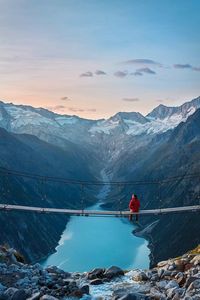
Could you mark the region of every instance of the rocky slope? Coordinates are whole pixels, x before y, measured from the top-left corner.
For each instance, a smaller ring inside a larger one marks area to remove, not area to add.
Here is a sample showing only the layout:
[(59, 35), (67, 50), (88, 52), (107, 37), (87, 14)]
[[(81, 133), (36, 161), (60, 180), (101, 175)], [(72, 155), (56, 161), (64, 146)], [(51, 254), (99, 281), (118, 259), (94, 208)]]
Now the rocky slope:
[[(87, 157), (81, 149), (69, 142), (68, 145), (68, 150), (64, 150), (40, 140), (36, 137), (29, 135), (12, 134), (3, 129), (0, 129), (0, 158), (1, 164), (0, 175), (0, 182), (1, 192), (0, 203), (6, 203), (24, 205), (32, 205), (44, 207), (58, 207), (63, 208), (65, 207), (80, 208), (80, 201), (78, 201), (80, 193), (80, 186), (72, 186), (64, 184), (51, 183), (33, 179), (13, 176), (1, 172), (8, 169), (12, 169), (39, 175), (44, 176), (55, 176), (67, 178), (86, 179), (93, 179), (94, 175), (91, 174), (90, 165), (88, 164)], [(1, 231), (0, 238), (0, 243), (7, 243), (19, 249), (27, 259), (33, 261), (42, 257), (54, 250), (58, 242), (59, 238), (67, 223), (69, 217), (54, 215), (43, 215), (1, 211), (0, 216)], [(91, 196), (90, 200), (95, 201)]]
[(108, 269), (96, 269), (83, 273), (71, 273), (65, 272), (54, 266), (43, 269), (40, 264), (30, 265), (24, 264), (23, 259), (16, 250), (0, 247), (0, 300), (56, 300), (60, 299), (107, 300), (137, 300), (170, 299), (177, 300), (181, 299), (188, 300), (198, 300), (200, 297), (200, 247), (197, 248), (179, 257), (165, 261), (159, 262), (155, 268), (148, 270), (134, 270), (124, 271), (117, 267), (111, 267)]
[[(135, 180), (164, 179), (182, 174), (195, 173), (199, 174), (200, 166), (200, 110), (197, 110), (194, 114), (189, 117), (187, 121), (177, 126), (171, 133), (167, 133), (164, 139), (162, 138), (162, 143), (158, 143), (155, 148), (156, 141), (148, 147), (148, 154), (146, 153), (147, 149), (145, 147), (141, 148), (132, 155), (126, 152), (126, 157), (127, 165), (122, 158), (119, 162), (115, 178), (125, 178), (128, 180)], [(200, 242), (199, 232), (200, 228), (199, 217), (198, 213), (193, 213), (189, 214), (181, 214), (161, 216), (162, 217), (141, 218), (140, 221), (145, 227), (157, 220), (159, 220), (147, 235), (150, 240), (151, 256), (151, 264), (154, 265), (161, 259), (165, 259), (169, 256), (179, 255), (183, 251), (187, 251), (188, 247), (193, 247)], [(199, 204), (200, 188), (199, 176), (187, 179), (184, 177), (161, 183), (158, 185), (144, 185), (128, 187), (124, 188), (123, 194), (127, 193), (124, 202), (124, 209), (128, 204), (128, 196), (133, 191), (138, 194), (141, 199), (142, 207), (147, 209), (161, 207), (168, 207), (183, 206)]]

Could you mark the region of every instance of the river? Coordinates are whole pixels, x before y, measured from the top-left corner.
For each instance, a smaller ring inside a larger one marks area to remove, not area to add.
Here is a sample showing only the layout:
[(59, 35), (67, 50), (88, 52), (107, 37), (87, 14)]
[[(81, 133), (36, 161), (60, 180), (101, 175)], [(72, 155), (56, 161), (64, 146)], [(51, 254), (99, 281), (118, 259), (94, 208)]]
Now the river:
[[(101, 267), (108, 267), (115, 265), (127, 270), (135, 268), (149, 268), (149, 250), (147, 246), (147, 241), (142, 238), (137, 237), (132, 234), (132, 230), (136, 227), (127, 220), (129, 219), (112, 217), (88, 217), (72, 216), (61, 237), (55, 253), (51, 254), (42, 264), (44, 266), (55, 265), (66, 271), (73, 272), (81, 272), (88, 271), (94, 268)], [(98, 195), (99, 203), (96, 205), (89, 208), (90, 209), (101, 209), (100, 205), (109, 193), (110, 187), (108, 186), (103, 186)], [(102, 172), (102, 178), (107, 180), (106, 174)]]

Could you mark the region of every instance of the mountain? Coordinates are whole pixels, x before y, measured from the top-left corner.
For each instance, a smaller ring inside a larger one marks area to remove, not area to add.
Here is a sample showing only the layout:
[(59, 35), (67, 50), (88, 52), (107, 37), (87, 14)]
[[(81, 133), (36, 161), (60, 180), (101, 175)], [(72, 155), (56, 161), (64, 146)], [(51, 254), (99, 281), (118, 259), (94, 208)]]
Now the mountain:
[[(109, 176), (110, 180), (121, 181), (147, 180), (157, 178), (164, 178), (189, 172), (195, 172), (199, 171), (200, 127), (200, 97), (177, 107), (159, 106), (146, 116), (136, 112), (120, 112), (105, 120), (88, 120), (73, 116), (56, 114), (45, 109), (0, 102), (0, 155), (1, 167), (39, 174), (84, 180), (97, 180), (101, 178), (101, 171), (104, 170)], [(20, 214), (9, 213), (10, 223), (6, 224), (7, 214), (3, 213), (0, 218), (6, 233), (0, 237), (0, 243), (5, 241), (22, 250), (23, 246), (28, 249), (25, 255), (30, 261), (40, 258), (54, 248), (68, 219), (54, 216), (39, 216), (34, 215), (29, 218), (24, 212), (21, 223), (18, 222)], [(140, 196), (143, 208), (149, 208), (195, 204), (200, 194), (199, 181), (174, 180), (168, 184), (154, 185), (120, 186), (120, 195), (116, 187), (112, 188), (104, 206), (116, 208), (116, 195), (121, 198), (122, 208), (127, 208), (130, 195), (134, 191)], [(151, 259), (152, 265), (170, 255), (174, 256), (190, 247), (199, 241), (198, 232), (199, 228), (197, 215), (164, 216), (157, 218), (159, 222), (153, 227), (149, 237), (152, 256)], [(33, 181), (0, 175), (3, 191), (2, 202), (17, 203), (32, 205), (63, 207), (80, 205), (80, 187), (70, 187), (46, 184), (44, 193), (44, 186)], [(34, 243), (33, 253), (31, 251), (34, 241), (28, 241), (28, 236), (36, 234), (37, 222), (40, 230), (38, 238), (38, 244)], [(143, 226), (147, 226), (156, 220), (148, 217), (141, 220)], [(90, 203), (95, 202), (94, 194), (98, 191), (94, 189), (91, 194)], [(43, 239), (47, 240), (42, 250), (40, 246)], [(182, 238), (188, 241), (182, 246), (181, 242)], [(169, 243), (168, 236), (173, 237), (173, 242)], [(48, 239), (48, 232), (52, 232), (52, 237)], [(78, 204), (74, 203), (74, 199), (78, 199)], [(37, 258), (32, 254), (37, 253)], [(9, 193), (7, 188), (9, 184)]]
[[(114, 179), (125, 178), (128, 180), (150, 181), (154, 179), (162, 180), (169, 178), (166, 182), (162, 182), (159, 184), (145, 184), (129, 187), (123, 187), (122, 192), (122, 198), (124, 202), (124, 209), (128, 204), (129, 197), (133, 191), (140, 197), (143, 208), (148, 209), (163, 207), (171, 207), (193, 205), (199, 204), (200, 190), (200, 186), (199, 177), (185, 179), (184, 175), (191, 174), (199, 174), (200, 166), (200, 108), (194, 114), (190, 116), (186, 122), (182, 122), (172, 131), (165, 134), (165, 138), (162, 137), (162, 142), (156, 141), (148, 146), (148, 152), (146, 147), (140, 148), (138, 152), (132, 153), (126, 153), (126, 158), (122, 157), (119, 161), (118, 167), (115, 174)], [(146, 237), (150, 240), (151, 258), (151, 264), (154, 265), (160, 260), (166, 259), (168, 257), (178, 256), (182, 251), (186, 251), (188, 248), (193, 247), (200, 242), (199, 232), (200, 230), (199, 216), (196, 212), (191, 214), (163, 215), (160, 217), (141, 217), (140, 220), (144, 227), (154, 223), (155, 224)], [(108, 207), (115, 207), (115, 203), (110, 203)], [(180, 175), (183, 177), (175, 178)]]
[[(92, 174), (89, 168), (90, 164), (87, 157), (81, 149), (71, 143), (68, 143), (68, 151), (62, 149), (38, 139), (37, 137), (25, 134), (22, 135), (10, 133), (5, 130), (0, 128), (0, 159), (1, 163), (0, 174), (1, 195), (0, 202), (23, 205), (47, 207), (58, 207), (62, 208), (69, 207), (74, 208), (81, 207), (80, 200), (80, 186), (69, 185), (53, 182), (46, 182), (41, 179), (32, 179), (9, 175), (3, 171), (9, 169), (36, 174), (43, 176), (49, 176), (79, 179), (80, 180), (90, 180), (94, 178), (94, 174)], [(1, 230), (0, 243), (6, 243), (15, 247), (21, 251), (28, 261), (34, 261), (45, 256), (55, 249), (61, 234), (65, 227), (68, 220), (66, 216), (34, 214), (11, 212), (2, 211), (0, 215)], [(87, 205), (96, 199), (91, 195), (90, 200), (85, 199), (85, 205)]]
[(180, 106), (174, 107), (168, 107), (162, 104), (157, 107), (145, 117), (150, 118), (163, 120), (167, 118), (169, 119), (172, 118), (176, 119), (175, 118), (184, 120), (187, 119), (188, 116), (192, 114), (196, 111), (196, 109), (200, 107), (200, 97), (197, 97), (191, 101), (187, 102)]
[(32, 134), (48, 142), (62, 145), (64, 139), (80, 145), (89, 144), (95, 145), (98, 141), (100, 134), (107, 135), (106, 138), (110, 139), (111, 134), (113, 139), (119, 134), (130, 136), (152, 135), (164, 132), (175, 127), (181, 122), (186, 120), (188, 116), (195, 112), (200, 106), (200, 97), (197, 98), (178, 107), (168, 107), (161, 104), (145, 117), (142, 114), (134, 112), (120, 112), (106, 120), (90, 120), (77, 117), (78, 116), (61, 115), (54, 113), (42, 108), (34, 108), (30, 106), (16, 105), (9, 103), (0, 102), (0, 127), (15, 133), (25, 133)]

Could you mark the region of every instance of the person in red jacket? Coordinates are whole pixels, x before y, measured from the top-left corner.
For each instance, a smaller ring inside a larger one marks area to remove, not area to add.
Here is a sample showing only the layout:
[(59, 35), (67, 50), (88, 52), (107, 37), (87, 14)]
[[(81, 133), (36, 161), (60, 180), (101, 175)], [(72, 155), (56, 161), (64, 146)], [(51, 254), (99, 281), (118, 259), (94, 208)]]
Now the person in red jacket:
[[(140, 202), (137, 196), (138, 195), (133, 194), (131, 199), (129, 203), (129, 208), (131, 212), (139, 212), (140, 206)], [(129, 220), (132, 221), (132, 220), (133, 215), (132, 214), (129, 216)], [(138, 214), (136, 214), (136, 223), (138, 220)]]

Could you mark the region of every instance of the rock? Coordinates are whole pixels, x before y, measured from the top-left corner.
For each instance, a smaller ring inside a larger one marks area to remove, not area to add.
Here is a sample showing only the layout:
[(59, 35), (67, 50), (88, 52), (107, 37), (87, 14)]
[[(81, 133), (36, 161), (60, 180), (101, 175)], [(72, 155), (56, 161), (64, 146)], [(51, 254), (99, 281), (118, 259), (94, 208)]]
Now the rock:
[(167, 298), (165, 296), (165, 294), (161, 293), (157, 288), (153, 287), (152, 289), (151, 287), (150, 294), (151, 298), (160, 300), (161, 299), (165, 300), (163, 299)]
[(111, 279), (112, 278), (124, 275), (124, 271), (118, 267), (114, 266), (113, 266), (109, 268), (104, 272), (104, 277)]
[(41, 297), (40, 300), (57, 300), (59, 299), (52, 296), (48, 295), (45, 295)]
[(1, 291), (0, 293), (0, 300), (8, 300), (8, 296), (7, 298)]
[(84, 294), (89, 294), (89, 285), (85, 285), (80, 288), (80, 289), (83, 293)]
[(100, 268), (96, 268), (94, 269), (88, 273), (88, 276), (87, 276), (90, 280), (98, 278), (102, 278), (105, 271), (105, 269)]
[(156, 282), (156, 286), (160, 289), (165, 289), (166, 286), (168, 282), (167, 280), (163, 280)]
[(96, 278), (98, 279), (94, 279), (89, 283), (92, 285), (98, 285), (103, 284), (103, 280), (101, 279)]
[(154, 274), (151, 278), (151, 281), (154, 282), (159, 280), (159, 278), (158, 274)]
[(184, 286), (186, 288), (188, 288), (192, 282), (199, 279), (200, 278), (192, 276), (188, 278), (187, 278), (186, 282)]
[[(134, 281), (147, 281), (148, 279), (148, 277), (144, 271), (137, 270), (139, 271), (135, 271), (132, 278)], [(151, 276), (151, 277), (152, 278), (154, 275)]]
[(192, 268), (194, 265), (190, 263), (189, 263), (185, 264), (184, 272), (185, 271), (186, 271)]
[(26, 300), (27, 299), (27, 295), (25, 290), (24, 289), (20, 289), (16, 291), (15, 291), (11, 298), (9, 299), (14, 300)]
[(179, 288), (175, 290), (175, 293), (173, 299), (175, 300), (176, 299), (180, 299), (180, 297), (183, 297), (186, 291), (186, 289), (184, 288)]
[(4, 291), (5, 289), (6, 291), (6, 287), (0, 283), (0, 292)]
[(179, 259), (175, 261), (176, 269), (181, 272), (183, 272), (185, 268), (185, 263), (180, 259)]
[(193, 263), (195, 267), (196, 266), (200, 264), (200, 255), (197, 255), (194, 257), (193, 258), (191, 261), (192, 265)]
[(157, 267), (161, 268), (159, 267), (163, 267), (167, 265), (168, 263), (168, 261), (162, 261), (158, 263), (157, 266)]
[(174, 288), (179, 288), (179, 287), (178, 283), (174, 280), (170, 280), (166, 286), (165, 288), (166, 290)]
[(188, 290), (195, 289), (200, 289), (200, 279), (197, 279), (195, 280), (189, 285)]
[(8, 299), (12, 299), (11, 298), (14, 294), (17, 290), (18, 292), (18, 289), (13, 287), (8, 288), (5, 292), (4, 290), (4, 294)]
[(41, 294), (42, 293), (38, 292), (36, 293), (35, 293), (30, 297), (26, 300), (39, 300), (41, 295)]
[(174, 288), (167, 289), (166, 293), (167, 297), (167, 299), (171, 299), (176, 293), (176, 290), (179, 288), (176, 287), (172, 287)]
[(151, 298), (143, 294), (137, 293), (129, 293), (129, 294), (122, 296), (124, 297), (119, 298), (119, 300), (150, 300)]
[(157, 273), (159, 278), (162, 278), (164, 273), (164, 269), (158, 269), (158, 273)]

